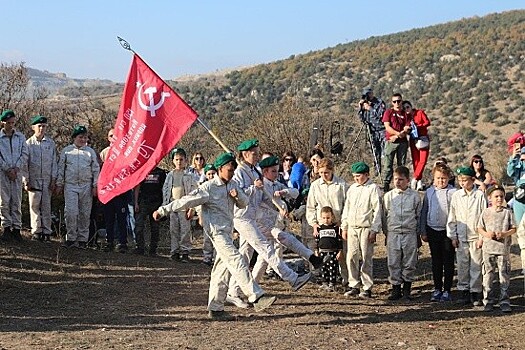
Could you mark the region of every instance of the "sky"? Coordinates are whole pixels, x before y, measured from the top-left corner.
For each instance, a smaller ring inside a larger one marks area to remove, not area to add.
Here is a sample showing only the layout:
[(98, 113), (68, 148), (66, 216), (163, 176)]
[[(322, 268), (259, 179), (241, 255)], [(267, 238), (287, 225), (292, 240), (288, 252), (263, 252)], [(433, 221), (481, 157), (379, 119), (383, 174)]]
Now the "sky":
[(131, 54), (121, 48), (116, 38), (120, 36), (128, 41), (136, 52), (164, 79), (242, 67), (284, 59), (293, 54), (301, 54), (356, 40), (487, 14), (525, 8), (524, 2), (515, 0), (451, 0), (431, 1), (427, 0), (369, 1), (336, 0), (332, 1), (292, 0), (241, 1), (159, 0), (54, 0), (0, 0), (0, 11), (2, 15), (2, 27), (0, 37), (0, 62), (7, 64), (25, 62), (26, 66), (46, 71), (64, 73), (73, 78), (98, 78), (124, 82), (131, 62)]

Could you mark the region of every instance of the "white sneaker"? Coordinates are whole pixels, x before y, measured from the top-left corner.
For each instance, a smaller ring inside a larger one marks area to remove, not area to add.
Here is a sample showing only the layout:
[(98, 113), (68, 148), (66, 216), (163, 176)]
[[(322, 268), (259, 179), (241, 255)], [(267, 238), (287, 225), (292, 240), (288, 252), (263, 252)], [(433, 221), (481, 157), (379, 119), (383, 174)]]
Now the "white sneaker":
[(415, 190), (417, 186), (418, 182), (418, 180), (416, 180), (415, 178), (411, 180), (411, 182), (410, 187)]
[(424, 186), (421, 180), (418, 180), (417, 183), (416, 190), (418, 191), (422, 191), (424, 190)]
[(249, 306), (249, 304), (240, 298), (241, 297), (228, 295), (227, 296), (225, 301), (240, 308), (247, 309)]
[(292, 289), (293, 291), (297, 291), (303, 287), (310, 279), (312, 275), (311, 273), (308, 273), (301, 276), (298, 276), (296, 280), (292, 285)]

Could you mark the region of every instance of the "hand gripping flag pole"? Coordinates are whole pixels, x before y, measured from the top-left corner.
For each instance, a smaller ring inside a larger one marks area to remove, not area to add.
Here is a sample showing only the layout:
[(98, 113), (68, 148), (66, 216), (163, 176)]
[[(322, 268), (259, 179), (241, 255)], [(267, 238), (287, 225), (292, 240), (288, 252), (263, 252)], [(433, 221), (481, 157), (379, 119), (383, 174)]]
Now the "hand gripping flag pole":
[[(123, 48), (133, 53), (134, 57), (126, 83), (120, 109), (116, 122), (114, 136), (116, 140), (112, 144), (106, 160), (103, 165), (99, 180), (99, 198), (104, 203), (138, 185), (145, 177), (177, 143), (194, 121), (198, 121), (220, 146), (226, 152), (233, 153), (199, 117), (195, 111), (144, 62), (125, 39), (117, 36), (118, 41)], [(263, 193), (269, 198), (279, 211), (284, 210), (272, 195), (262, 186)]]

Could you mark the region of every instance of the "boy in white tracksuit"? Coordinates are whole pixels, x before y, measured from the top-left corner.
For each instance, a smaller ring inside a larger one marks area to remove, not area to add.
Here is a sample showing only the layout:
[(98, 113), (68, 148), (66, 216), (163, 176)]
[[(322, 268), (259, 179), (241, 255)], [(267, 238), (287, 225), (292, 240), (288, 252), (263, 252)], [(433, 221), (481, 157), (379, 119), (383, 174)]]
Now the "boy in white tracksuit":
[(234, 205), (238, 208), (244, 208), (248, 202), (248, 198), (233, 180), (231, 182), (236, 164), (234, 156), (229, 153), (224, 153), (217, 158), (215, 163), (218, 173), (213, 179), (206, 182), (193, 192), (158, 209), (153, 215), (156, 221), (172, 212), (192, 208), (201, 205), (203, 226), (208, 233), (217, 252), (215, 262), (211, 274), (208, 305), (209, 317), (215, 320), (229, 320), (234, 319), (224, 311), (224, 304), (227, 294), (230, 275), (235, 278), (243, 292), (254, 305), (256, 311), (260, 311), (269, 306), (275, 301), (275, 297), (264, 296), (264, 291), (254, 280), (249, 270), (248, 264), (235, 247), (232, 238)]
[(453, 245), (456, 249), (457, 271), (458, 277), (457, 287), (461, 294), (459, 302), (466, 304), (472, 303), (476, 306), (482, 306), (482, 249), (476, 245), (480, 237), (477, 228), (478, 221), (482, 212), (487, 206), (487, 201), (483, 192), (474, 186), (474, 180), (475, 174), (473, 169), (469, 167), (461, 167), (456, 170), (458, 183), (462, 187), (452, 195), (447, 222), (447, 237), (451, 239)]
[[(381, 197), (379, 187), (369, 179), (369, 168), (367, 164), (363, 162), (352, 163), (351, 169), (355, 183), (351, 185), (347, 192), (342, 217), (342, 238), (347, 241), (346, 261), (349, 274), (348, 279), (350, 290), (345, 293), (345, 296), (357, 296), (370, 298), (373, 284), (373, 262), (374, 244), (376, 240), (376, 236), (381, 228), (381, 218), (382, 214), (381, 205)], [(363, 290), (361, 294), (359, 289), (362, 285)]]
[(2, 239), (7, 240), (13, 238), (18, 241), (23, 240), (20, 233), (22, 221), (21, 207), (22, 197), (22, 177), (26, 170), (27, 154), (26, 139), (24, 135), (15, 129), (17, 118), (12, 110), (5, 110), (0, 117), (2, 128), (0, 132), (0, 213), (1, 225), (3, 229), (3, 234)]
[(46, 135), (47, 125), (47, 118), (43, 116), (35, 116), (30, 123), (34, 133), (26, 142), (28, 151), (28, 169), (27, 176), (24, 176), (23, 181), (24, 187), (28, 194), (31, 224), (31, 232), (34, 239), (49, 242), (52, 233), (51, 222), (51, 197), (54, 190), (58, 173), (58, 167), (56, 145), (52, 138)]
[[(259, 178), (260, 174), (255, 167), (259, 159), (260, 150), (257, 139), (251, 139), (243, 142), (236, 148), (241, 154), (242, 163), (235, 171), (233, 179), (249, 198), (249, 202), (246, 208), (235, 208), (234, 224), (235, 230), (240, 234), (240, 240), (239, 251), (245, 258), (248, 263), (251, 259), (254, 249), (283, 280), (289, 283), (294, 291), (300, 290), (309, 280), (312, 274), (307, 274), (300, 276), (287, 265), (276, 253), (273, 245), (267, 239), (257, 226), (256, 221), (256, 213), (260, 206), (262, 198), (259, 192), (263, 192), (264, 182)], [(239, 307), (247, 307), (241, 298), (242, 294), (234, 279), (232, 279), (229, 290), (228, 301)]]
[(76, 126), (72, 132), (73, 144), (66, 146), (61, 152), (58, 169), (57, 184), (57, 192), (64, 192), (65, 207), (64, 211), (66, 226), (66, 240), (63, 245), (67, 248), (71, 247), (86, 248), (89, 235), (90, 216), (93, 199), (97, 194), (97, 183), (100, 170), (97, 154), (91, 147), (87, 146), (88, 138), (86, 126)]
[(394, 170), (394, 182), (395, 188), (384, 195), (384, 203), (382, 224), (383, 226), (383, 232), (386, 236), (387, 244), (387, 255), (389, 274), (389, 280), (392, 285), (392, 292), (388, 299), (391, 300), (397, 300), (401, 298), (410, 299), (411, 289), (415, 276), (418, 250), (419, 218), (422, 206), (421, 198), (417, 192), (409, 187), (410, 179), (410, 173), (408, 168), (404, 166), (400, 166)]
[[(163, 186), (163, 206), (174, 200), (179, 199), (183, 196), (188, 194), (197, 188), (197, 183), (192, 175), (186, 172), (186, 168), (187, 156), (185, 150), (181, 148), (175, 148), (170, 154), (176, 169), (169, 172)], [(171, 247), (170, 251), (171, 259), (175, 261), (180, 261), (185, 263), (189, 262), (189, 254), (192, 248), (190, 226), (190, 220), (193, 216), (193, 209), (188, 209), (170, 213), (170, 225)]]
[[(283, 206), (280, 213), (274, 204), (267, 200), (261, 202), (260, 208), (257, 212), (256, 216), (257, 226), (270, 242), (274, 244), (281, 244), (294, 252), (304, 259), (309, 261), (317, 268), (322, 265), (322, 260), (298, 240), (293, 234), (284, 231), (285, 227), (283, 212), (286, 212), (286, 204), (281, 198), (297, 198), (299, 194), (298, 190), (294, 188), (289, 188), (283, 184), (277, 181), (279, 166), (279, 157), (271, 156), (262, 160), (259, 165), (262, 170), (264, 186), (267, 192), (274, 195), (274, 200)], [(259, 256), (253, 270), (253, 275), (256, 281), (260, 281), (269, 263)], [(258, 195), (263, 196), (262, 192)]]

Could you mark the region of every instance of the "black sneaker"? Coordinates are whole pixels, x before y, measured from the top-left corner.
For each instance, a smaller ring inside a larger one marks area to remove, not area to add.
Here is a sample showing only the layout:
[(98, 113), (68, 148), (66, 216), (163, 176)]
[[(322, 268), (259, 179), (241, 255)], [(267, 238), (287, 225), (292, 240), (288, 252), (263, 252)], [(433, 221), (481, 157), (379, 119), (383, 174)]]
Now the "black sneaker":
[(314, 254), (312, 254), (309, 258), (309, 262), (313, 265), (314, 269), (319, 269), (323, 264), (323, 260), (321, 257), (317, 256)]
[(67, 240), (66, 241), (62, 243), (62, 247), (66, 248), (70, 248), (78, 246), (77, 245), (75, 241), (71, 241)]
[(13, 238), (18, 242), (22, 242), (23, 240), (23, 238), (21, 234), (21, 230), (19, 229), (12, 229), (11, 232)]
[(178, 253), (174, 253), (176, 254), (173, 254), (170, 256), (170, 260), (175, 261), (181, 261), (181, 257)]
[(471, 304), (471, 300), (470, 291), (468, 290), (463, 290), (462, 292), (461, 290), (461, 295), (459, 299), (457, 301), (458, 304), (466, 305), (470, 305)]
[(184, 263), (186, 263), (190, 262), (190, 258), (188, 254), (182, 254), (180, 258), (180, 261)]
[(113, 252), (115, 248), (114, 244), (112, 243), (106, 243), (103, 249), (105, 253), (106, 252)]
[(142, 248), (136, 247), (132, 252), (133, 254), (138, 255), (143, 255), (145, 254), (145, 250)]
[(345, 292), (344, 295), (344, 296), (349, 297), (349, 296), (354, 297), (358, 296), (360, 293), (360, 292), (359, 288), (351, 288), (350, 290)]
[(208, 314), (208, 315), (211, 320), (218, 321), (233, 321), (235, 318), (231, 315), (225, 311), (214, 311), (210, 310)]
[(41, 235), (41, 238), (43, 242), (47, 243), (51, 243), (51, 238), (49, 234), (45, 234)]
[(36, 234), (32, 234), (31, 240), (34, 241), (43, 241), (43, 235), (39, 233), (34, 233)]

